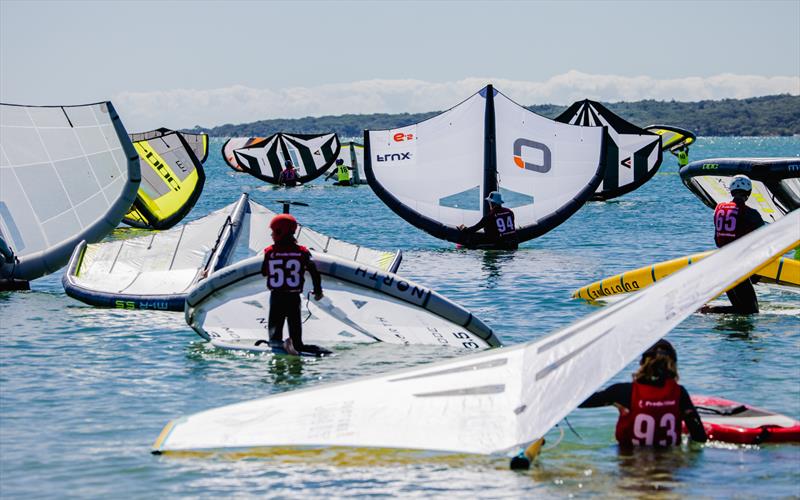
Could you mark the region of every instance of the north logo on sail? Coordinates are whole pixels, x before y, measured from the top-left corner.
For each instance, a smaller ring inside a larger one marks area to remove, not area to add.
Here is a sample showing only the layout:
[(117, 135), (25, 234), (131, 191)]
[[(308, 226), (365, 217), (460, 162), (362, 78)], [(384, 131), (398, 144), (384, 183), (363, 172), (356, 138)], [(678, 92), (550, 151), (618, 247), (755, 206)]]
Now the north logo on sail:
[[(541, 173), (547, 173), (551, 168), (551, 151), (546, 145), (535, 141), (523, 138), (519, 138), (514, 142), (513, 147), (514, 162), (519, 168), (533, 171)], [(522, 155), (523, 148), (528, 148), (538, 150), (542, 152), (542, 164), (531, 163), (523, 160)]]

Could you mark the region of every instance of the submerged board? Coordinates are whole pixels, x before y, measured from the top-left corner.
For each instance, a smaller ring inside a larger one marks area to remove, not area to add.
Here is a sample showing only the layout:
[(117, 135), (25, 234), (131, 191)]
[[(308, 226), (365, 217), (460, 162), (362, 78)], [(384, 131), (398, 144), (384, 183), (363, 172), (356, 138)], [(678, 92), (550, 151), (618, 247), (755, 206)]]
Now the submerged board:
[(651, 125), (644, 128), (647, 131), (661, 136), (661, 145), (662, 151), (676, 151), (681, 148), (689, 146), (695, 142), (697, 136), (692, 132), (678, 127), (667, 125)]
[(223, 146), (223, 153), (227, 147), (234, 159), (228, 162), (234, 169), (245, 172), (259, 179), (274, 184), (278, 184), (279, 176), (285, 165), (285, 161), (291, 160), (297, 171), (297, 182), (306, 183), (320, 176), (333, 165), (340, 152), (340, 144), (336, 133), (320, 134), (298, 134), (278, 133), (266, 138), (247, 139), (245, 143), (238, 147), (232, 147), (234, 138)]
[[(315, 344), (362, 343), (427, 344), (476, 349), (500, 345), (500, 341), (489, 327), (465, 309), (424, 286), (385, 271), (322, 253), (312, 252), (314, 261), (322, 276), (323, 298), (320, 302), (310, 297), (311, 279), (306, 279), (301, 307), (303, 322), (303, 341)], [(263, 258), (259, 255), (219, 271), (197, 285), (186, 298), (186, 322), (202, 337), (221, 347), (227, 347), (232, 341), (241, 346), (268, 339), (269, 295), (261, 269)]]
[(790, 158), (719, 158), (694, 161), (680, 169), (680, 176), (685, 185), (705, 204), (712, 209), (722, 202), (730, 201), (729, 184), (735, 175), (746, 175), (752, 180), (752, 193), (746, 204), (757, 211), (766, 222), (773, 222), (790, 211), (800, 208), (800, 157)]
[(134, 201), (141, 180), (138, 156), (114, 108), (109, 101), (90, 105), (42, 107), (0, 104), (0, 240), (5, 258), (0, 259), (0, 281), (22, 280), (28, 281), (56, 271), (66, 264), (73, 249), (82, 240), (99, 241), (117, 226)]
[(800, 421), (778, 413), (729, 400), (710, 396), (693, 395), (691, 398), (699, 413), (709, 440), (719, 441), (738, 444), (748, 444), (800, 442)]
[[(290, 356), (297, 356), (288, 353), (282, 343), (274, 342), (269, 342), (263, 339), (230, 339), (226, 341), (216, 340), (212, 339), (213, 346), (228, 350), (240, 350), (250, 352), (254, 352), (267, 353)], [(327, 349), (311, 344), (306, 343), (303, 350), (298, 352), (300, 357), (306, 357), (319, 358), (332, 356), (333, 352)]]
[[(658, 263), (621, 273), (589, 284), (573, 292), (572, 297), (590, 301), (601, 300), (606, 297), (636, 292), (645, 288), (677, 271), (700, 261), (717, 251), (712, 250)], [(760, 282), (771, 283), (800, 290), (800, 261), (785, 257), (780, 257), (759, 269), (753, 274), (759, 278)]]
[(133, 227), (162, 230), (170, 228), (178, 223), (191, 211), (202, 192), (205, 181), (205, 175), (202, 165), (180, 133), (176, 132), (169, 132), (153, 138), (140, 140), (132, 143), (139, 155), (142, 178), (136, 200), (122, 221)]
[(605, 173), (602, 181), (592, 197), (593, 200), (606, 200), (618, 197), (640, 187), (654, 176), (662, 162), (662, 152), (659, 136), (630, 123), (615, 114), (600, 103), (586, 99), (573, 104), (554, 120), (559, 122), (582, 126), (595, 127), (605, 126)]
[(504, 206), (513, 210), (515, 215), (516, 239), (521, 242), (543, 235), (568, 219), (591, 197), (602, 180), (605, 168), (604, 157), (605, 134), (602, 127), (581, 127), (557, 122), (531, 112), (489, 85), (453, 108), (420, 123), (394, 129), (365, 131), (365, 171), (369, 184), (378, 197), (397, 214), (411, 224), (435, 237), (470, 247), (497, 244), (485, 233), (467, 234), (458, 229), (459, 225), (472, 226), (488, 213), (489, 205), (485, 200), (492, 191), (499, 191), (505, 201)]
[(699, 263), (553, 333), (518, 345), (466, 355), (436, 363), (297, 390), (211, 409), (176, 419), (166, 425), (153, 446), (153, 453), (236, 450), (243, 453), (265, 447), (333, 446), (420, 449), (457, 453), (506, 454), (537, 440), (657, 341), (711, 299), (796, 245), (800, 212), (794, 212), (779, 221), (740, 238)]
[[(266, 229), (275, 213), (249, 199), (247, 194), (242, 194), (238, 201), (199, 219), (172, 229), (139, 237), (87, 245), (83, 243), (76, 247), (62, 281), (66, 293), (72, 297), (94, 306), (127, 309), (153, 309), (183, 311), (186, 296), (190, 288), (206, 276), (236, 260), (260, 253), (271, 241)], [(396, 270), (402, 259), (402, 252), (385, 252), (355, 245), (323, 235), (305, 226), (300, 226), (296, 235), (299, 243), (310, 248), (392, 272)]]
[[(208, 154), (208, 134), (204, 133), (178, 132), (190, 147), (198, 160), (202, 163), (206, 161)], [(173, 130), (163, 127), (151, 131), (129, 134), (129, 136), (132, 142), (157, 138), (173, 132)]]

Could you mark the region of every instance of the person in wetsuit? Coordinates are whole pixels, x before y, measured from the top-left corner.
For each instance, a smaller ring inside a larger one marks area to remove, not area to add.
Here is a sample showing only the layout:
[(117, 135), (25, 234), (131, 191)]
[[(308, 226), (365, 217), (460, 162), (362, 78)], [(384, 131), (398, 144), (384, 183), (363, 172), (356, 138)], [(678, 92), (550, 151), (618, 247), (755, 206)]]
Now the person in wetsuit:
[(479, 229), (483, 229), (490, 245), (499, 249), (517, 249), (518, 243), (515, 226), (514, 214), (512, 210), (501, 206), (504, 204), (501, 193), (497, 191), (492, 191), (486, 199), (489, 205), (490, 210), (477, 224), (467, 227), (459, 224), (458, 228), (461, 232), (467, 235), (476, 233)]
[(616, 428), (615, 437), (621, 447), (645, 446), (664, 447), (680, 444), (682, 423), (686, 424), (691, 440), (705, 443), (707, 436), (700, 417), (685, 388), (678, 384), (677, 354), (673, 346), (667, 341), (662, 339), (645, 351), (641, 357), (639, 369), (633, 376), (633, 382), (614, 384), (605, 389), (594, 394), (581, 404), (578, 408), (592, 408), (612, 405), (616, 406), (620, 413)]
[(333, 185), (344, 186), (350, 186), (352, 185), (351, 181), (350, 170), (344, 163), (344, 160), (340, 158), (336, 160), (336, 168), (330, 173), (326, 176), (325, 180), (330, 179), (333, 175), (337, 175), (337, 180)]
[[(298, 355), (305, 347), (302, 340), (301, 305), (301, 296), (304, 285), (304, 277), (306, 269), (312, 276), (314, 300), (321, 300), (323, 296), (320, 275), (307, 248), (297, 244), (294, 235), (297, 228), (297, 222), (291, 214), (278, 214), (270, 223), (274, 244), (264, 249), (264, 258), (260, 273), (267, 278), (267, 287), (270, 291), (270, 308), (268, 322), (269, 340), (271, 345), (282, 345), (288, 354)], [(283, 341), (283, 322), (288, 321), (289, 338)]]
[[(746, 175), (736, 175), (731, 182), (729, 188), (733, 201), (718, 204), (714, 213), (715, 235), (714, 239), (717, 247), (722, 247), (757, 229), (765, 224), (758, 211), (745, 204), (752, 191), (752, 182)], [(751, 280), (747, 279), (726, 292), (732, 306), (704, 306), (700, 312), (710, 313), (755, 314), (759, 312), (758, 300)]]
[(285, 168), (279, 175), (278, 180), (278, 184), (283, 186), (290, 187), (295, 187), (297, 184), (297, 179), (298, 175), (296, 169), (295, 169), (291, 160), (285, 160)]

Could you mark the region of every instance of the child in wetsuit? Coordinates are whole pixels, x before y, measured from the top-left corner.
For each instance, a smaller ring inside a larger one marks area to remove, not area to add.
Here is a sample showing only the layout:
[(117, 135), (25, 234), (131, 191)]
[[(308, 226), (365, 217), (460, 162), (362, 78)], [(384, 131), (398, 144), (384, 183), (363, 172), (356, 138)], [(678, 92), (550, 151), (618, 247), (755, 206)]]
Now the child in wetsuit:
[[(304, 285), (304, 277), (306, 269), (312, 276), (314, 300), (321, 300), (323, 296), (320, 275), (307, 248), (297, 244), (294, 235), (297, 228), (297, 222), (293, 216), (288, 214), (281, 214), (274, 217), (270, 224), (274, 244), (265, 248), (261, 274), (267, 278), (267, 286), (270, 291), (270, 308), (268, 322), (269, 339), (271, 344), (283, 344), (284, 349), (290, 354), (297, 355), (305, 348), (302, 339), (302, 325), (300, 317), (301, 295)], [(289, 338), (283, 343), (283, 327), (284, 321), (288, 322)]]
[(579, 408), (591, 408), (612, 405), (616, 406), (620, 413), (616, 428), (615, 436), (621, 447), (644, 446), (665, 447), (680, 444), (682, 423), (685, 423), (692, 441), (705, 442), (707, 438), (703, 425), (686, 389), (678, 384), (677, 357), (676, 351), (668, 341), (662, 339), (643, 353), (638, 371), (634, 374), (632, 383), (618, 383), (594, 394), (581, 404)]

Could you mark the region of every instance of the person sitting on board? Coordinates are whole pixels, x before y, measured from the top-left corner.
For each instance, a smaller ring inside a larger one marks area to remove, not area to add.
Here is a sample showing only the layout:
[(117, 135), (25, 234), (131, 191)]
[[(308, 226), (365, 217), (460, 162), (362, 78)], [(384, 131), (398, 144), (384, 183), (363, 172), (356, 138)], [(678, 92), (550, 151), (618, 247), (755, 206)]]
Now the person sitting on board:
[(631, 383), (616, 383), (601, 391), (595, 393), (582, 403), (578, 408), (592, 408), (612, 405), (616, 406), (620, 413), (616, 428), (615, 435), (620, 447), (646, 446), (665, 447), (680, 444), (682, 423), (686, 424), (691, 440), (698, 442), (705, 442), (707, 437), (700, 417), (685, 388), (678, 384), (677, 354), (672, 344), (662, 338), (642, 354), (639, 367)]
[[(746, 175), (735, 175), (731, 182), (729, 188), (733, 201), (718, 204), (714, 213), (715, 235), (714, 239), (717, 247), (722, 247), (757, 229), (765, 224), (758, 211), (745, 204), (752, 191), (752, 182)], [(758, 300), (751, 279), (746, 279), (726, 293), (732, 306), (705, 306), (699, 311), (707, 313), (755, 314), (759, 312)]]
[(689, 163), (688, 154), (688, 146), (684, 145), (677, 149), (677, 152), (670, 150), (671, 153), (677, 157), (679, 169), (685, 166)]
[(326, 180), (330, 178), (334, 175), (337, 175), (337, 182), (334, 183), (334, 185), (343, 186), (351, 186), (351, 179), (349, 169), (344, 163), (344, 160), (340, 158), (336, 160), (336, 169), (327, 175), (325, 179)]
[(295, 187), (297, 184), (297, 172), (293, 165), (292, 161), (287, 159), (285, 162), (285, 168), (280, 174), (278, 178), (278, 184), (283, 186), (290, 187)]
[(518, 245), (513, 211), (502, 206), (504, 202), (501, 193), (493, 190), (485, 200), (488, 202), (490, 210), (477, 224), (467, 227), (462, 224), (457, 227), (462, 232), (468, 234), (476, 233), (479, 229), (483, 229), (489, 243), (497, 248), (508, 249), (516, 249)]
[[(316, 301), (323, 298), (320, 275), (308, 249), (297, 244), (294, 235), (297, 228), (297, 220), (291, 214), (278, 214), (270, 222), (274, 244), (264, 249), (264, 258), (260, 273), (267, 278), (267, 287), (270, 291), (270, 308), (268, 322), (269, 340), (272, 345), (282, 344), (287, 353), (297, 355), (303, 350), (301, 314), (301, 296), (304, 286), (304, 277), (306, 269), (311, 275), (313, 286), (313, 295)], [(288, 321), (289, 338), (282, 342), (284, 320)]]

